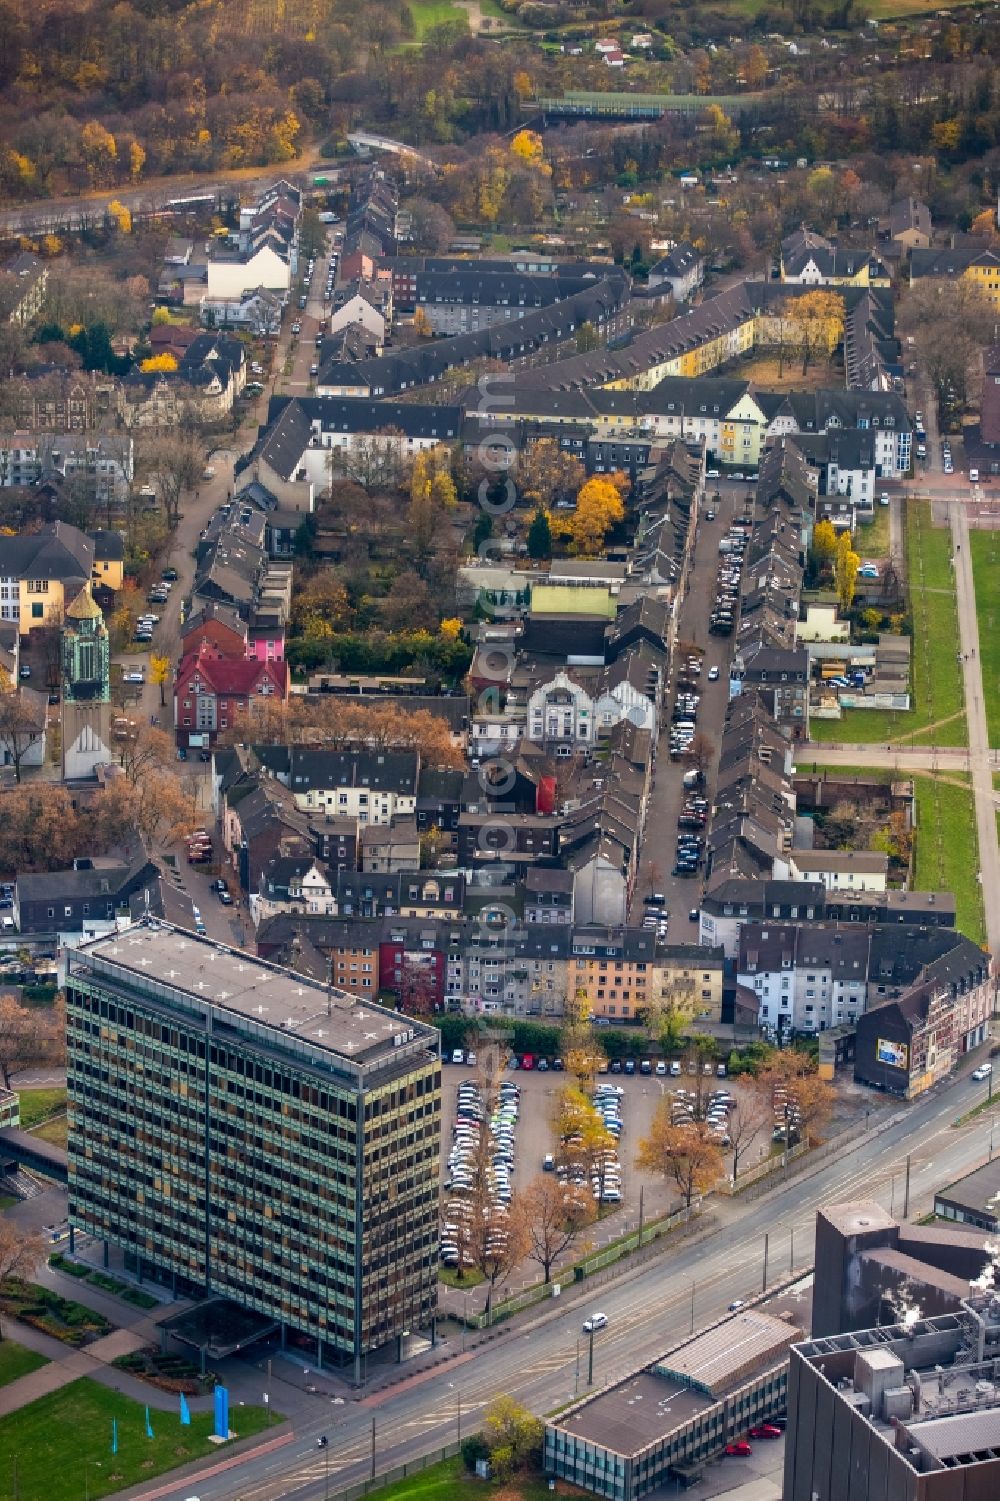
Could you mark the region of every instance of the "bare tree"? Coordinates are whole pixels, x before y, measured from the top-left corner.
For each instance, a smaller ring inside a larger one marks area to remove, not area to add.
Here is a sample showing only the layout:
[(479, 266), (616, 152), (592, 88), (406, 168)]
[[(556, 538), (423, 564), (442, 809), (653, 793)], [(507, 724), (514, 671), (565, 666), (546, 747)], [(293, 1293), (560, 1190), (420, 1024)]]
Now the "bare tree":
[(37, 1060), (44, 1047), (44, 1012), (39, 1009), (22, 1006), (13, 994), (0, 995), (0, 1071), (5, 1088), (11, 1088), (11, 1076), (24, 1066)]
[(540, 1174), (530, 1183), (522, 1196), (521, 1203), (527, 1237), (527, 1257), (541, 1265), (545, 1284), (550, 1283), (553, 1265), (573, 1242), (581, 1230), (594, 1221), (597, 1206), (585, 1185), (563, 1184), (552, 1174)]
[(742, 1096), (736, 1109), (730, 1115), (727, 1130), (733, 1151), (733, 1182), (736, 1183), (741, 1160), (752, 1144), (771, 1123), (771, 1110), (767, 1101), (754, 1093)]
[(13, 766), (17, 783), (21, 781), (21, 769), (24, 759), (30, 750), (42, 740), (45, 732), (46, 715), (44, 705), (39, 702), (37, 696), (21, 690), (17, 692), (0, 693), (0, 748), (4, 752), (6, 762)]
[[(12, 1279), (26, 1281), (34, 1275), (36, 1268), (45, 1255), (45, 1242), (40, 1234), (26, 1231), (24, 1227), (11, 1221), (0, 1219), (0, 1284)], [(0, 1339), (4, 1338), (1, 1324), (0, 1326)]]
[(162, 498), (170, 526), (176, 526), (179, 520), (181, 498), (184, 492), (194, 489), (202, 472), (203, 460), (198, 446), (188, 437), (179, 434), (154, 438), (144, 455), (145, 465)]

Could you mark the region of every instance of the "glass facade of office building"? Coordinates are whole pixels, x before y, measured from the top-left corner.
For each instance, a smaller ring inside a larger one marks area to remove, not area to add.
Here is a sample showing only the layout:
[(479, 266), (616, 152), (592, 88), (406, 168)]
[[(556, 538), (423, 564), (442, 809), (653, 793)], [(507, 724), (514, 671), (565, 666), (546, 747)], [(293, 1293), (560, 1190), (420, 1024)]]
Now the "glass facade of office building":
[[(125, 1252), (127, 1264), (186, 1293), (219, 1295), (320, 1342), (322, 1356), (358, 1359), (396, 1337), (430, 1323), (436, 1309), (440, 1130), (440, 1063), (436, 1030), (336, 993), (262, 963), (179, 934), (177, 972), (156, 960), (157, 975), (131, 967), (120, 940), (101, 940), (70, 957), (67, 985), (70, 1223)], [(304, 1018), (277, 1025), (206, 994), (206, 982), (180, 979), (193, 946), (203, 974), (214, 949), (230, 970), (239, 962), (240, 982), (281, 1002), (280, 986), (293, 994)], [(172, 932), (155, 928), (156, 956)]]

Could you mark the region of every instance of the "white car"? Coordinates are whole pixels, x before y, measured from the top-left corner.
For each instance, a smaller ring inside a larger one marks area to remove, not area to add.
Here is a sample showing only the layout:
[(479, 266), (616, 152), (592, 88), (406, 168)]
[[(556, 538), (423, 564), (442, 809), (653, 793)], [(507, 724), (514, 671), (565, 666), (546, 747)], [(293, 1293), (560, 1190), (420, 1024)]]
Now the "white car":
[(710, 667), (708, 674), (708, 681), (712, 682), (717, 681), (720, 675), (720, 669), (716, 664)]
[(974, 1081), (980, 1082), (990, 1077), (992, 1073), (992, 1063), (984, 1063), (975, 1069), (971, 1076)]
[(735, 1299), (728, 1304), (728, 1311), (738, 1311), (745, 1306), (745, 1300), (739, 1299)]
[(604, 1313), (598, 1312), (588, 1318), (583, 1324), (582, 1328), (584, 1333), (593, 1333), (608, 1326), (608, 1318)]
[(879, 500), (880, 505), (887, 507), (890, 505), (890, 497), (888, 492), (881, 492)]
[(123, 682), (131, 684), (143, 684), (145, 680), (144, 675), (141, 671), (134, 670), (123, 673)]

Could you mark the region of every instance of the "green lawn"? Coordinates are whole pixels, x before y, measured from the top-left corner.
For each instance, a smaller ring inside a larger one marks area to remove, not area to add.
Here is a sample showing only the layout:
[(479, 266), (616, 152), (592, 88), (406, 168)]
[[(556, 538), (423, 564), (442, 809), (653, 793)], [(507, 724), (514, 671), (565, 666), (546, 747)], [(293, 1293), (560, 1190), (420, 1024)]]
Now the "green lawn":
[(65, 1110), (67, 1097), (66, 1087), (43, 1089), (26, 1089), (18, 1091), (20, 1103), (20, 1119), (22, 1129), (30, 1130), (59, 1110)]
[(859, 525), (855, 534), (855, 549), (861, 557), (878, 559), (888, 557), (890, 549), (890, 508), (876, 505), (874, 519), (869, 523)]
[(978, 868), (978, 843), (972, 789), (949, 785), (930, 776), (915, 775), (914, 780), (917, 808), (916, 853), (914, 887), (920, 890), (946, 890), (954, 893), (957, 905), (957, 928), (980, 945), (986, 940), (981, 889), (976, 877)]
[(881, 743), (954, 746), (967, 744), (963, 686), (955, 655), (959, 638), (949, 530), (931, 526), (930, 502), (910, 502), (905, 513), (909, 593), (913, 626), (911, 675), (913, 708), (909, 711), (846, 710), (840, 720), (817, 720), (810, 724), (810, 738), (821, 743)]
[(48, 1363), (47, 1358), (8, 1339), (3, 1339), (0, 1343), (0, 1386), (5, 1385), (34, 1370)]
[[(434, 27), (456, 21), (469, 21), (469, 11), (452, 0), (409, 0), (409, 8), (414, 20), (416, 40), (422, 42), (427, 32)], [(479, 10), (484, 18), (488, 17), (501, 22), (505, 27), (518, 28), (516, 17), (506, 14), (494, 0), (479, 0)]]
[(972, 531), (969, 539), (975, 588), (982, 674), (988, 733), (991, 747), (1000, 748), (1000, 538), (996, 532)]
[[(78, 1501), (87, 1491), (92, 1499), (125, 1489), (200, 1457), (220, 1451), (208, 1441), (213, 1427), (212, 1413), (193, 1413), (190, 1427), (180, 1427), (178, 1412), (150, 1411), (155, 1438), (146, 1437), (143, 1405), (94, 1382), (83, 1378), (0, 1419), (0, 1470), (3, 1494), (7, 1494), (12, 1459), (16, 1455), (20, 1501)], [(234, 1406), (230, 1410), (230, 1424), (240, 1438), (255, 1434), (267, 1425), (265, 1408)], [(118, 1421), (118, 1454), (111, 1453), (113, 1419)], [(190, 1486), (192, 1493), (198, 1488), (192, 1479)]]
[(378, 1490), (368, 1493), (378, 1501), (488, 1501), (502, 1492), (503, 1501), (540, 1501), (551, 1494), (546, 1481), (539, 1478), (517, 1478), (501, 1485), (486, 1483), (468, 1474), (460, 1457), (456, 1457), (431, 1466), (417, 1474)]

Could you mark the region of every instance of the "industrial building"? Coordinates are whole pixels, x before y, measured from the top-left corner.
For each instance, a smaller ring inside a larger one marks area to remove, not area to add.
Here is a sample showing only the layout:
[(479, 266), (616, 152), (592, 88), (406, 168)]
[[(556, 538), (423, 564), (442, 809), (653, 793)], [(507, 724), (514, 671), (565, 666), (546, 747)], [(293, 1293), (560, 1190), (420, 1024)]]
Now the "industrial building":
[(747, 1307), (675, 1346), (650, 1366), (573, 1405), (544, 1426), (544, 1471), (613, 1501), (635, 1501), (673, 1480), (685, 1483), (696, 1478), (703, 1463), (722, 1452), (727, 1443), (745, 1437), (750, 1427), (785, 1411), (789, 1348), (807, 1322), (810, 1278), (768, 1298), (766, 1307)]
[[(960, 1312), (971, 1283), (980, 1277), (991, 1258), (988, 1234), (981, 1229), (900, 1224), (875, 1201), (862, 1201), (826, 1206), (817, 1214), (812, 1329), (815, 1338), (897, 1322), (902, 1304), (918, 1305), (926, 1317)], [(900, 1173), (897, 1201), (905, 1211), (904, 1175)]]
[(790, 1349), (783, 1501), (988, 1501), (1000, 1496), (1000, 1306), (989, 1276), (979, 1288), (972, 1288), (959, 1313), (927, 1319), (911, 1316), (902, 1324), (813, 1339)]
[(129, 1270), (167, 1282), (177, 1293), (231, 1307), (241, 1340), (275, 1332), (313, 1350), (315, 1361), (353, 1362), (357, 1380), (366, 1355), (431, 1323), (436, 1308), (441, 1085), (439, 1035), (433, 1028), (235, 950), (151, 920), (70, 953), (66, 985), (70, 1225), (122, 1250)]

